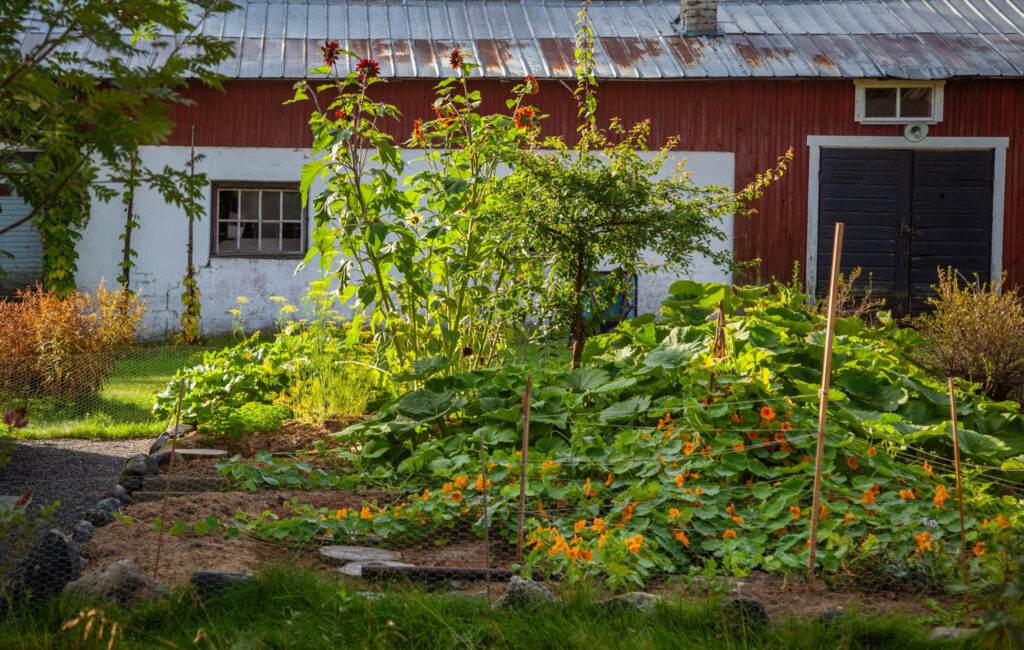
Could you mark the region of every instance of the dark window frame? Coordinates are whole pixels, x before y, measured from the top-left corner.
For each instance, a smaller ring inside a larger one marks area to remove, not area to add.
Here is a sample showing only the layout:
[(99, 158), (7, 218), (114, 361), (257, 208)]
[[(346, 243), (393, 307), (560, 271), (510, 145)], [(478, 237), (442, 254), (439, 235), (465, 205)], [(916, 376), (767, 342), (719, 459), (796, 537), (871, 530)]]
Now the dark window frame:
[(299, 251), (293, 251), (269, 253), (254, 251), (222, 252), (218, 250), (219, 192), (226, 190), (248, 191), (259, 190), (300, 192), (300, 183), (296, 181), (247, 181), (217, 180), (211, 182), (210, 209), (210, 258), (272, 259), (303, 259), (309, 249), (309, 223), (308, 204), (301, 207), (301, 247)]

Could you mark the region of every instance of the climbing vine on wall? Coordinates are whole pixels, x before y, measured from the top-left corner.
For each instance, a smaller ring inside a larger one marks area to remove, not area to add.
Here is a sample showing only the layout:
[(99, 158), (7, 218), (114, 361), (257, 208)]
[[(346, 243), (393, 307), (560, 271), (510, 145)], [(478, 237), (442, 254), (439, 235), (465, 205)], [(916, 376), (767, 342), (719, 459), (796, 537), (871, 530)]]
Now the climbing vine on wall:
[(90, 212), (90, 200), (88, 192), (83, 188), (69, 186), (55, 196), (48, 205), (47, 209), (33, 220), (40, 234), (43, 250), (42, 256), (43, 268), (43, 285), (45, 289), (54, 291), (58, 297), (65, 297), (76, 291), (75, 277), (78, 255), (75, 247), (88, 220)]

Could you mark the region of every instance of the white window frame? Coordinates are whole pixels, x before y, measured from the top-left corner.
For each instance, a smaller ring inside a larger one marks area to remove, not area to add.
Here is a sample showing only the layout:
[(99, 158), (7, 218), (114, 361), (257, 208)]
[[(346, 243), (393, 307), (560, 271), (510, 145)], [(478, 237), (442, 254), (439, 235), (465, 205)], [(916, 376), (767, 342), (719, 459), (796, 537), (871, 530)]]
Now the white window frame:
[[(277, 192), (282, 194), (281, 201), (285, 192), (299, 193), (301, 184), (294, 182), (270, 181), (232, 181), (214, 180), (211, 184), (211, 226), (210, 257), (215, 258), (284, 259), (304, 257), (308, 249), (308, 209), (300, 204), (301, 217), (299, 221), (301, 248), (297, 251), (280, 251), (283, 234), (283, 223), (297, 223), (283, 220), (283, 214), (279, 214), (278, 223), (278, 250), (273, 252), (258, 251), (220, 251), (218, 236), (218, 230), (221, 219), (219, 212), (219, 193), (223, 191), (259, 191), (259, 197), (257, 211), (262, 211), (263, 192)], [(239, 220), (239, 228), (243, 221), (262, 223), (258, 216), (255, 220), (249, 219)], [(259, 246), (262, 247), (262, 240), (258, 235), (257, 240)]]
[(990, 279), (995, 280), (1001, 277), (1003, 271), (1004, 207), (1006, 172), (1006, 157), (1009, 137), (929, 137), (919, 142), (911, 142), (902, 137), (866, 136), (830, 136), (810, 135), (806, 137), (809, 149), (808, 206), (807, 214), (805, 286), (813, 297), (817, 289), (817, 269), (821, 148), (899, 149), (982, 150), (994, 150)]
[[(920, 121), (929, 124), (935, 124), (942, 121), (943, 117), (944, 95), (944, 87), (945, 81), (920, 81), (859, 79), (855, 81), (855, 121), (864, 124), (905, 124), (915, 121)], [(900, 117), (900, 94), (899, 90), (905, 88), (932, 88), (932, 115), (927, 117)], [(866, 117), (865, 90), (869, 88), (897, 88), (896, 105), (897, 117)]]

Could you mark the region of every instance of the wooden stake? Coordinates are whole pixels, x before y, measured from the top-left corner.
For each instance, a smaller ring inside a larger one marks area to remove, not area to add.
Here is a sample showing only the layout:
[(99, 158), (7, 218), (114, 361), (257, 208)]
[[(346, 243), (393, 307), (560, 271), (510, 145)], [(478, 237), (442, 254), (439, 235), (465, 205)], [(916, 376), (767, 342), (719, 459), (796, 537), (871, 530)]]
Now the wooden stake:
[(524, 393), (522, 409), (523, 417), (523, 431), (521, 457), (519, 505), (517, 537), (517, 562), (521, 564), (523, 560), (524, 528), (526, 493), (527, 460), (529, 439), (530, 405), (531, 401), (532, 379), (532, 374), (528, 376)]
[[(479, 428), (480, 448), (481, 470), (480, 476), (482, 497), (482, 515), (484, 534), (485, 570), (490, 568), (489, 537), (488, 504), (487, 473), (487, 460), (485, 444), (483, 433), (483, 428)], [(487, 570), (487, 594), (490, 598), (490, 572)]]
[(955, 469), (956, 475), (956, 486), (959, 509), (961, 545), (961, 568), (964, 585), (968, 585), (967, 558), (967, 550), (963, 496), (961, 484), (961, 471), (958, 438), (958, 427), (956, 411), (956, 403), (954, 389), (954, 378), (948, 378), (948, 385), (949, 394)]
[(164, 530), (167, 526), (166, 516), (169, 494), (174, 467), (174, 463), (176, 454), (176, 443), (180, 421), (181, 402), (183, 401), (184, 383), (184, 377), (179, 383), (179, 395), (177, 403), (174, 428), (172, 432), (171, 441), (171, 448), (167, 478), (161, 511), (161, 525), (158, 535), (158, 541), (153, 571), (153, 575), (154, 581), (157, 577), (160, 561)]
[(808, 566), (808, 586), (813, 587), (815, 579), (816, 547), (819, 518), (820, 496), (827, 418), (828, 398), (836, 305), (836, 296), (840, 265), (844, 223), (837, 222), (835, 226), (828, 309), (819, 406), (818, 432), (813, 489)]

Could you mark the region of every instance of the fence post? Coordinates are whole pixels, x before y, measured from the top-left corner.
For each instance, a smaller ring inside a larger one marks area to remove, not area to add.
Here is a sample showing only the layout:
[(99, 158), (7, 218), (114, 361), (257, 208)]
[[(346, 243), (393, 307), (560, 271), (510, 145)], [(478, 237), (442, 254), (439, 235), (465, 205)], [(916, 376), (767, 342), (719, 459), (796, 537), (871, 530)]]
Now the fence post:
[(164, 531), (167, 525), (166, 516), (168, 502), (171, 483), (173, 474), (176, 452), (176, 442), (179, 430), (180, 418), (181, 404), (183, 400), (184, 384), (184, 377), (179, 381), (179, 394), (177, 402), (174, 427), (171, 439), (171, 447), (167, 478), (161, 511), (161, 526), (158, 535), (158, 541), (155, 558), (153, 572), (153, 579), (157, 578), (160, 561)]
[(490, 578), (490, 560), (489, 537), (488, 504), (487, 473), (487, 458), (482, 427), (479, 434), (480, 444), (481, 474), (480, 472), (481, 490), (483, 499), (482, 504), (482, 515), (484, 534), (484, 542), (486, 585), (488, 597), (490, 596), (491, 589)]
[(517, 538), (517, 563), (521, 564), (523, 560), (524, 532), (525, 507), (526, 495), (527, 457), (528, 452), (529, 436), (530, 410), (532, 383), (532, 374), (528, 376), (524, 392), (522, 409), (523, 417), (523, 431), (521, 457), (519, 503)]
[(836, 305), (836, 295), (842, 246), (844, 224), (838, 221), (835, 226), (826, 329), (819, 406), (818, 430), (813, 489), (808, 565), (808, 586), (813, 588), (815, 580), (816, 548), (818, 527), (823, 459), (827, 418), (828, 398)]
[(961, 551), (961, 569), (964, 585), (968, 585), (967, 558), (967, 552), (963, 496), (961, 484), (961, 471), (958, 438), (958, 428), (953, 378), (948, 378), (948, 387), (950, 402), (950, 408), (951, 420), (957, 495), (959, 508)]

